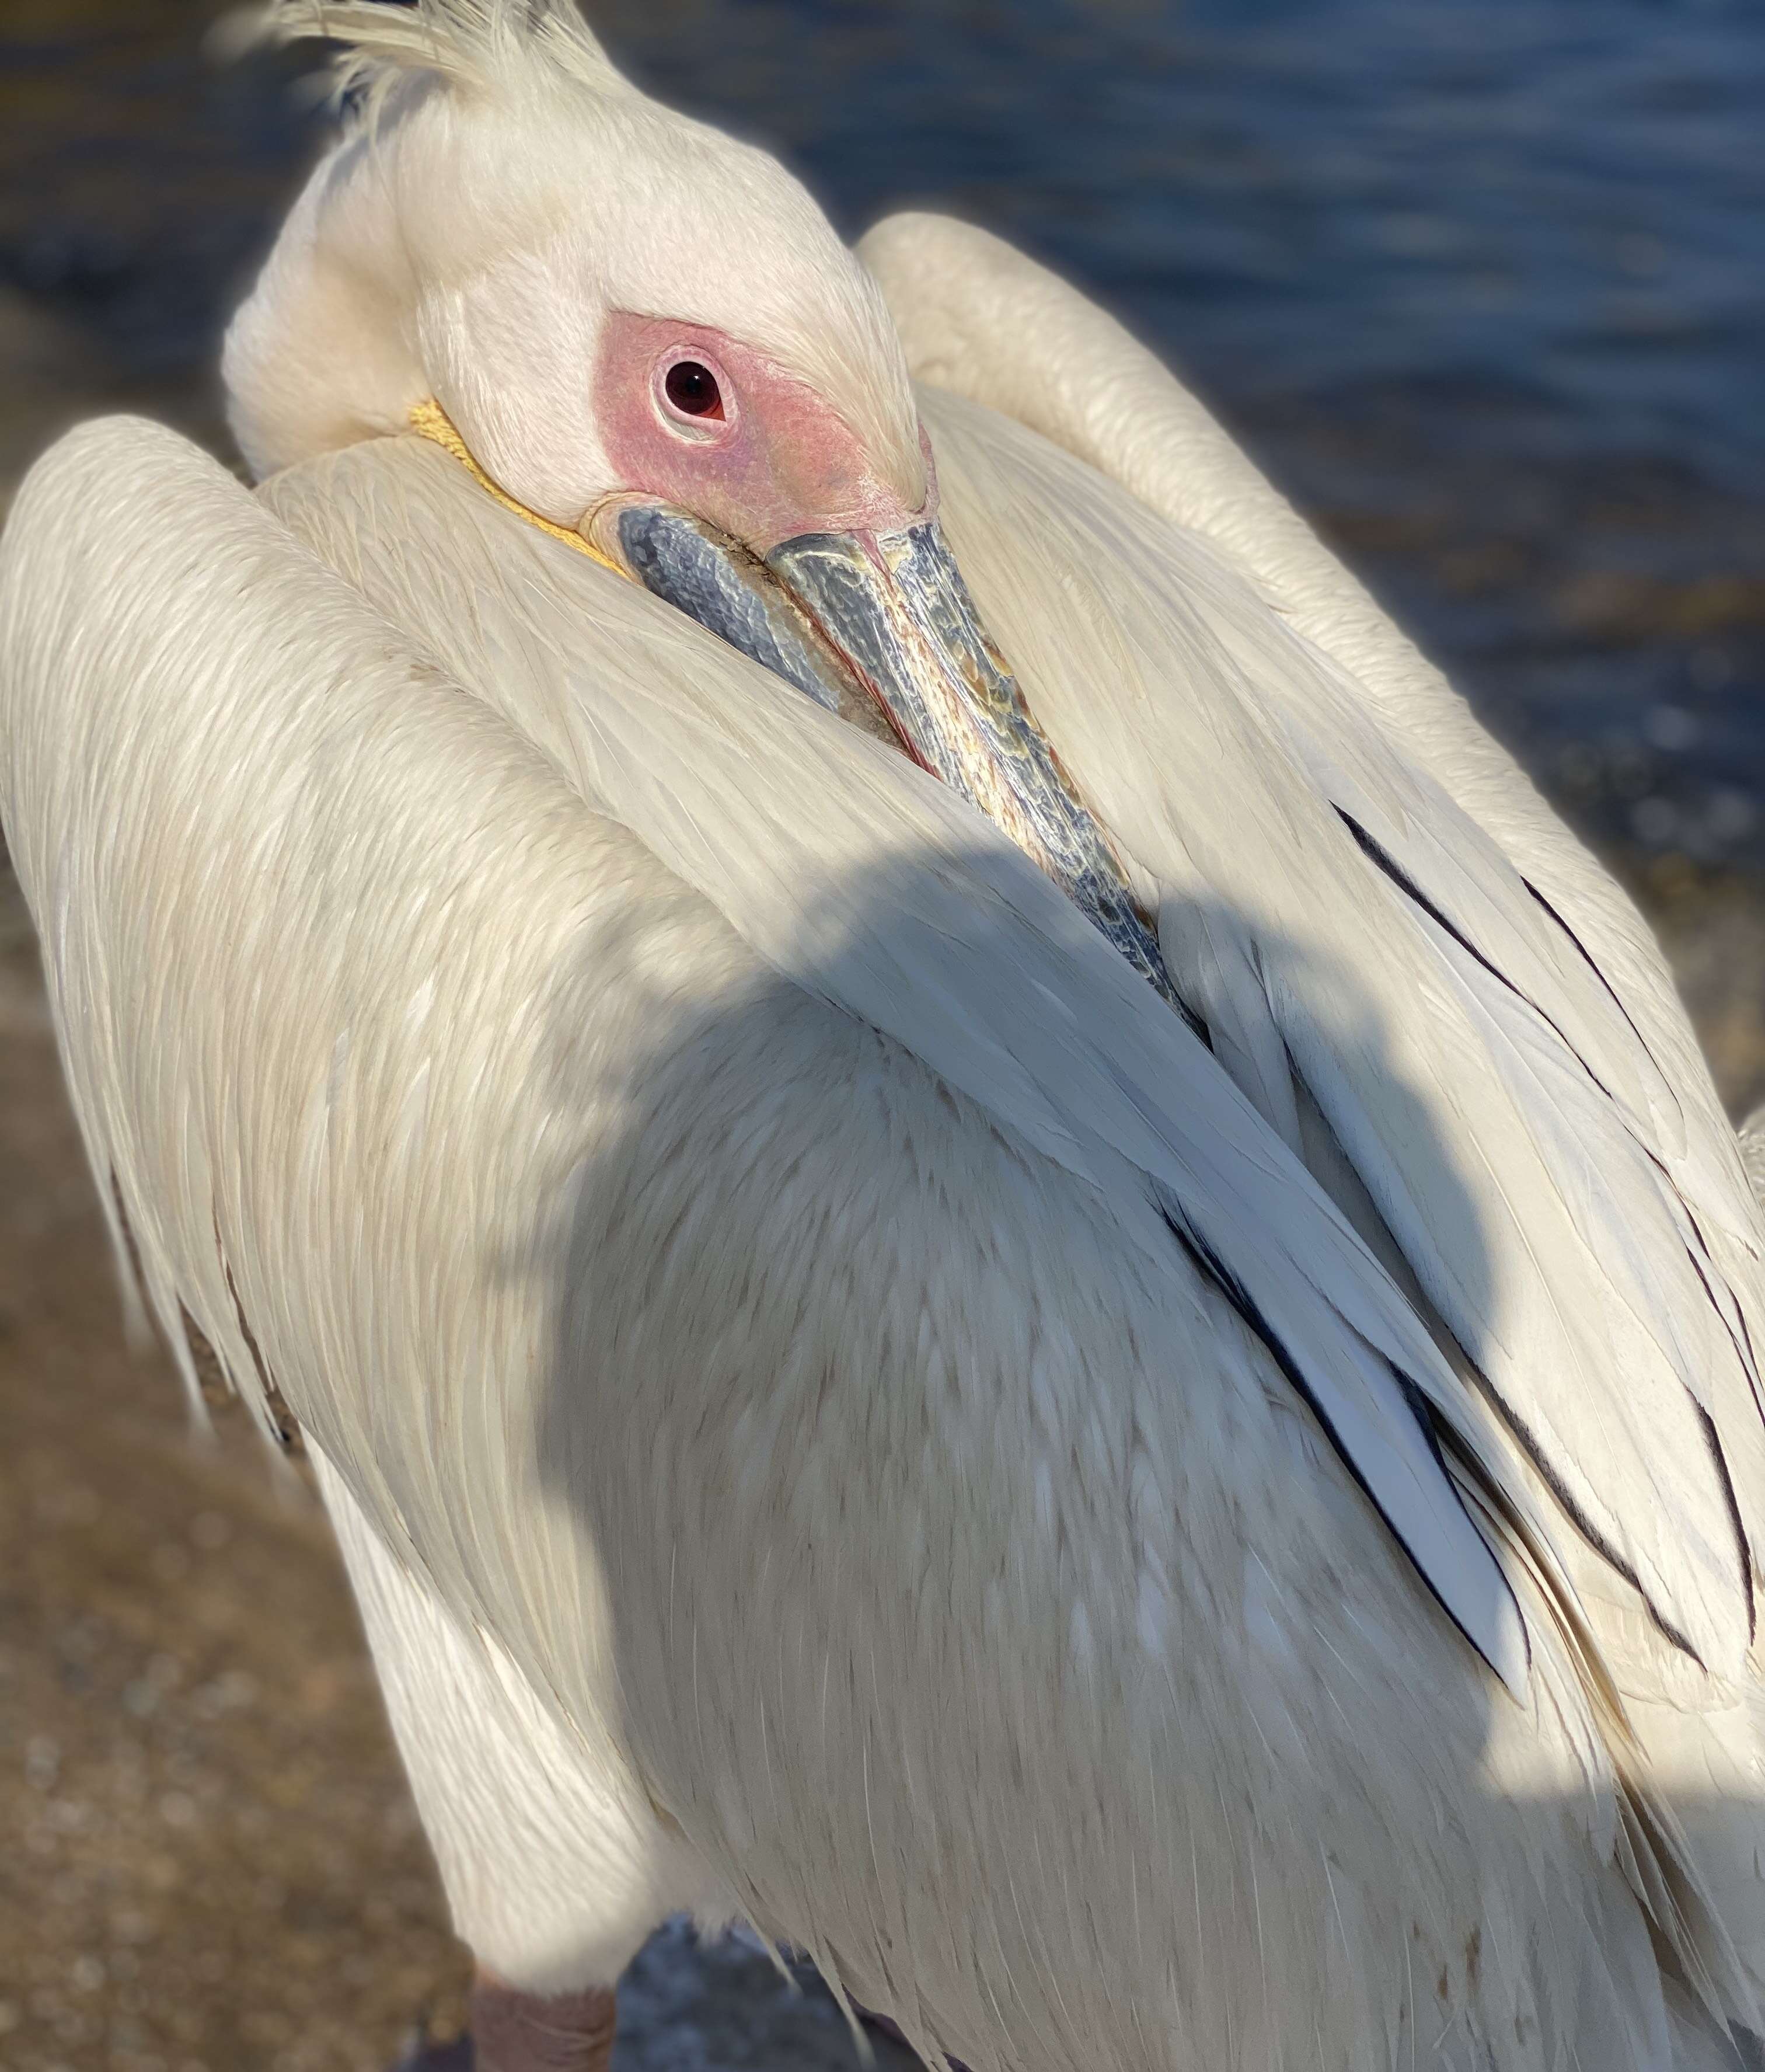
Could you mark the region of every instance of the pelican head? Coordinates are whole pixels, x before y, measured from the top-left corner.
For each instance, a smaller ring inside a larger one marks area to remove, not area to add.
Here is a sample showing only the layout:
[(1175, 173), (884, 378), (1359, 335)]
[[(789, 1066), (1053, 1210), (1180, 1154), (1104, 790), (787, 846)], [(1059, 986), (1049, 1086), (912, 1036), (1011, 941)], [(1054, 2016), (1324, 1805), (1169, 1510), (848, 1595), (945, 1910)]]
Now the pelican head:
[(899, 341), (877, 285), (798, 183), (766, 154), (655, 104), (617, 73), (567, 0), (427, 0), (396, 9), (359, 0), (281, 0), (273, 17), (281, 32), (340, 38), (361, 109), (348, 134), (317, 170), (228, 337), (224, 363), (236, 435), (259, 475), (362, 438), (404, 430), (425, 411), (501, 496), (683, 610), (832, 710), (887, 737), (979, 807), (1062, 886), (1153, 981), (1168, 990), (1155, 937), (1106, 832), (1072, 786), (984, 627), (938, 525), (937, 473)]

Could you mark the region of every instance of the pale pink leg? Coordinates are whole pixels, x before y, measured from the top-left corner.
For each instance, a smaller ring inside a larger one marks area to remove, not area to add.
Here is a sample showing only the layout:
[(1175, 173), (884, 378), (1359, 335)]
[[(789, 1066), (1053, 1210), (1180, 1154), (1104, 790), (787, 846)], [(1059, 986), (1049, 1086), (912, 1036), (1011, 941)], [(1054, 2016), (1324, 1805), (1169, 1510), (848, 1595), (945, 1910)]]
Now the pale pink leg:
[(616, 2027), (616, 1997), (610, 1988), (592, 1988), (554, 1996), (532, 1995), (510, 1987), (481, 1965), (471, 1993), (470, 2020), (475, 2053), (475, 2072), (609, 2072)]

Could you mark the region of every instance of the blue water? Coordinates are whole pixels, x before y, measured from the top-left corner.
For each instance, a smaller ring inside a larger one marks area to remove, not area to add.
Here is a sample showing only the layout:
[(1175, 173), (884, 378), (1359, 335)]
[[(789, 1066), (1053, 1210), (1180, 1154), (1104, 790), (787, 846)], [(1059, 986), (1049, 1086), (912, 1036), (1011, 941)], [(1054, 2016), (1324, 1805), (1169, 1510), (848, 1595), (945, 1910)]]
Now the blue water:
[[(590, 10), (616, 56), (653, 91), (782, 150), (849, 231), (900, 205), (944, 208), (1001, 231), (1097, 293), (1186, 372), (1428, 643), (1572, 813), (1604, 840), (1710, 860), (1765, 862), (1765, 0), (610, 0)], [(1, 27), (0, 177), (0, 276), (76, 313), (117, 352), (157, 369), (203, 363), (314, 134), (265, 64), (217, 80), (195, 58), (199, 7), (97, 27), (26, 34)], [(6, 74), (53, 88), (35, 131)]]
[[(1765, 6), (1637, 0), (1195, 0), (1185, 6), (976, 0), (752, 0), (739, 6), (614, 10), (618, 47), (657, 91), (784, 145), (841, 220), (856, 228), (888, 208), (923, 200), (987, 223), (1091, 286), (1246, 417), (1269, 399), (1325, 398), (1389, 384), (1482, 394), (1504, 404), (1513, 439), (1547, 455), (1661, 454), (1751, 495), (1765, 461)], [(1454, 414), (1445, 406), (1435, 435), (1453, 439)]]

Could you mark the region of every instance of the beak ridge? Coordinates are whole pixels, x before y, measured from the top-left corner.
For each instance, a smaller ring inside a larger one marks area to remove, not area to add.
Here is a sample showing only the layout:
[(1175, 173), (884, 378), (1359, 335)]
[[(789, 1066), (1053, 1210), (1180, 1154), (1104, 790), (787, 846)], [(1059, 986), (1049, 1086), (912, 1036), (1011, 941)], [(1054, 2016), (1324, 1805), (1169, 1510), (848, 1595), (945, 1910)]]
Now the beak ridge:
[(889, 536), (811, 534), (782, 542), (766, 562), (803, 606), (928, 770), (969, 799), (1023, 849), (1204, 1038), (1206, 1031), (1170, 981), (1151, 919), (1139, 906), (1110, 837), (1085, 800), (1034, 716), (1017, 680), (989, 635), (938, 522), (931, 519)]
[(617, 512), (618, 541), (630, 571), (649, 589), (846, 721), (900, 750), (970, 800), (1041, 869), (1203, 1039), (1207, 1030), (1172, 985), (1150, 916), (1140, 907), (1110, 838), (1073, 782), (986, 629), (935, 518), (889, 534), (813, 532), (785, 540), (761, 560), (714, 528), (679, 511), (633, 502)]

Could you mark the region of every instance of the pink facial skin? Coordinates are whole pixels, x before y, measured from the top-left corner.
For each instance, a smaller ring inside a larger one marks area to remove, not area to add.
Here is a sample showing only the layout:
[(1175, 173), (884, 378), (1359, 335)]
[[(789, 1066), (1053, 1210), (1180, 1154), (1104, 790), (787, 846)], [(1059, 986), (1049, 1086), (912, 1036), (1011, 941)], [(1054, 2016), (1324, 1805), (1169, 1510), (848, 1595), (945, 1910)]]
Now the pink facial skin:
[[(711, 327), (616, 311), (606, 321), (594, 374), (593, 400), (606, 450), (626, 488), (704, 518), (763, 556), (784, 540), (816, 532), (889, 533), (932, 517), (937, 501), (929, 448), (921, 433), (927, 471), (926, 499), (918, 509), (908, 509), (831, 404), (766, 356)], [(667, 371), (683, 360), (697, 362), (716, 377), (721, 416), (688, 414), (669, 402)]]

